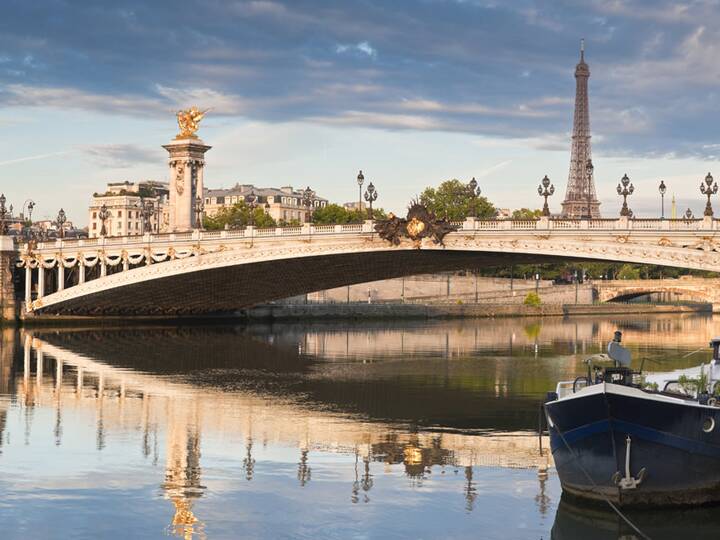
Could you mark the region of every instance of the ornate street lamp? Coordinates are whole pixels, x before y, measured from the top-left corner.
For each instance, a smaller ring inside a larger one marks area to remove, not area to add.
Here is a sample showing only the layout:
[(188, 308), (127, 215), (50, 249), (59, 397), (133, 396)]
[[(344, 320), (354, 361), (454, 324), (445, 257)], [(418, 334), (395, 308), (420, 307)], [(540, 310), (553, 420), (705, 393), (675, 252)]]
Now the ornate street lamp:
[(667, 190), (666, 186), (663, 180), (662, 179), (659, 185), (659, 192), (661, 196), (661, 219), (664, 219), (664, 197)]
[(197, 229), (203, 229), (203, 221), (204, 203), (202, 197), (198, 195), (194, 200), (195, 224)]
[(627, 197), (634, 193), (634, 185), (630, 181), (626, 173), (622, 178), (620, 182), (617, 187), (617, 194), (623, 197), (623, 205), (619, 215), (623, 216), (628, 217), (630, 216), (630, 211), (627, 205)]
[(466, 187), (468, 194), (471, 199), (471, 217), (477, 217), (477, 199), (481, 194), (481, 190), (478, 186), (477, 180), (473, 177)]
[(360, 212), (362, 209), (362, 187), (364, 180), (364, 176), (362, 172), (362, 170), (360, 170), (358, 175), (357, 177), (357, 181), (359, 189), (359, 198), (358, 211)]
[(551, 184), (550, 180), (546, 174), (540, 184), (538, 188), (538, 192), (539, 196), (544, 197), (544, 204), (542, 212), (542, 216), (550, 216), (550, 213), (548, 203), (548, 197), (553, 195), (555, 191), (554, 185)]
[(100, 234), (101, 237), (105, 237), (107, 235), (106, 220), (110, 217), (110, 213), (108, 210), (107, 206), (104, 201), (98, 213), (98, 216), (101, 221), (101, 225)]
[(10, 214), (5, 205), (6, 201), (4, 194), (0, 194), (0, 235), (5, 235), (7, 232), (7, 225), (6, 221)]
[(372, 208), (373, 202), (377, 200), (378, 196), (378, 192), (372, 182), (370, 182), (367, 188), (364, 196), (365, 200), (369, 204), (368, 215), (368, 220), (373, 220), (373, 215)]
[(689, 207), (684, 214), (685, 219), (689, 221), (694, 219), (694, 215), (691, 209)]
[[(313, 205), (313, 201), (315, 196), (315, 192), (308, 186), (303, 192), (302, 199), (302, 203), (307, 209), (307, 217), (306, 221), (310, 223), (312, 216), (310, 209)], [(359, 173), (358, 180), (359, 184), (361, 185), (362, 172)]]
[(56, 219), (56, 223), (58, 227), (58, 231), (60, 238), (64, 238), (65, 234), (64, 225), (67, 220), (66, 214), (63, 208), (61, 208), (58, 213)]
[(713, 217), (713, 211), (711, 203), (711, 195), (718, 193), (718, 186), (709, 172), (705, 178), (704, 183), (702, 181), (700, 186), (700, 190), (702, 194), (707, 196), (708, 199), (704, 213), (705, 216)]
[(586, 163), (586, 174), (587, 196), (587, 219), (592, 219), (592, 196), (591, 185), (593, 177), (594, 169), (591, 159), (588, 159)]
[(21, 216), (24, 220), (26, 219), (25, 214), (25, 208), (27, 208), (27, 220), (31, 222), (32, 225), (32, 213), (34, 209), (35, 204), (36, 204), (33, 200), (29, 199), (28, 199), (23, 203), (23, 207)]
[[(155, 214), (154, 203), (152, 200), (145, 200), (141, 198), (140, 205), (140, 209), (141, 215), (143, 219), (143, 231), (142, 229), (143, 234), (148, 232), (152, 232), (151, 221), (151, 217)], [(197, 198), (195, 203), (195, 209), (197, 213)], [(195, 223), (200, 223), (199, 220)]]
[(253, 189), (248, 195), (246, 195), (244, 199), (247, 206), (248, 206), (249, 212), (250, 225), (254, 227), (254, 213), (257, 206), (257, 202), (258, 198), (255, 194)]

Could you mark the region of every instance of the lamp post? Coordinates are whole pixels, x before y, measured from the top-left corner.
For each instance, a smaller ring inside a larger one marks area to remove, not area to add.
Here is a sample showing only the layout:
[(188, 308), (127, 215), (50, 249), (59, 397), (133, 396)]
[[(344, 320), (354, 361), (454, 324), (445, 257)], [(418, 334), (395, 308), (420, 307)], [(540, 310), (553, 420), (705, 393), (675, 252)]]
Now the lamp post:
[[(303, 204), (307, 209), (307, 215), (306, 222), (311, 222), (312, 215), (309, 209), (312, 207), (315, 194), (313, 190), (308, 186), (303, 192), (302, 200)], [(358, 181), (360, 184), (360, 177), (362, 176), (362, 172), (358, 177)]]
[(372, 182), (370, 182), (365, 192), (364, 197), (369, 206), (368, 211), (368, 219), (373, 221), (373, 215), (372, 208), (373, 202), (377, 200), (378, 196), (378, 192)]
[(29, 199), (28, 199), (23, 203), (22, 216), (21, 216), (25, 221), (25, 208), (27, 208), (27, 220), (31, 222), (31, 226), (32, 224), (32, 213), (34, 209), (35, 204), (36, 204), (33, 200)]
[(594, 171), (594, 167), (591, 159), (588, 159), (586, 163), (586, 175), (587, 197), (587, 219), (592, 219), (592, 209), (591, 205), (592, 199), (591, 185)]
[(101, 225), (100, 234), (101, 237), (105, 237), (107, 235), (106, 222), (110, 215), (110, 213), (108, 210), (107, 206), (104, 201), (98, 213), (98, 216), (101, 221)]
[(195, 199), (194, 202), (195, 221), (196, 229), (201, 230), (203, 227), (202, 219), (204, 210), (204, 203), (202, 197), (198, 195)]
[(471, 210), (471, 217), (477, 217), (477, 199), (481, 194), (481, 190), (478, 186), (477, 180), (473, 177), (466, 187), (472, 203)]
[(360, 170), (358, 175), (357, 177), (357, 181), (359, 189), (359, 193), (358, 212), (362, 212), (362, 187), (364, 180), (364, 176), (362, 172), (362, 170)]
[(691, 209), (689, 207), (684, 214), (685, 219), (689, 221), (694, 219), (694, 215)]
[(623, 197), (623, 204), (622, 208), (620, 212), (620, 216), (629, 217), (631, 213), (627, 205), (627, 197), (634, 192), (634, 187), (627, 175), (625, 173), (617, 187), (617, 194)]
[(554, 185), (551, 184), (550, 180), (546, 174), (540, 184), (538, 188), (538, 194), (542, 197), (544, 197), (544, 204), (542, 212), (542, 216), (550, 216), (550, 213), (548, 203), (548, 197), (553, 195), (555, 191)]
[(700, 186), (700, 190), (702, 194), (707, 196), (708, 199), (704, 213), (705, 216), (713, 217), (713, 211), (711, 203), (711, 195), (718, 193), (718, 186), (709, 172), (705, 178), (704, 183), (702, 181)]
[(5, 205), (6, 201), (4, 194), (0, 194), (0, 235), (5, 235), (7, 232), (7, 225), (6, 221), (10, 213), (7, 209)]
[[(139, 206), (142, 219), (142, 233), (145, 234), (152, 231), (151, 222), (150, 218), (152, 217), (155, 211), (154, 208), (154, 204), (152, 200), (145, 200), (141, 198)], [(199, 219), (196, 218), (196, 223), (199, 223)], [(197, 198), (196, 200), (196, 213), (197, 211)]]
[(659, 185), (659, 192), (661, 196), (661, 219), (664, 219), (664, 197), (667, 190), (666, 186), (663, 180), (662, 179)]
[(58, 213), (56, 220), (57, 225), (60, 238), (64, 238), (65, 235), (64, 226), (67, 220), (66, 214), (63, 208), (61, 208)]
[(257, 206), (257, 201), (258, 197), (255, 195), (254, 190), (252, 190), (244, 199), (248, 207), (249, 211), (249, 217), (250, 225), (254, 227), (254, 213)]

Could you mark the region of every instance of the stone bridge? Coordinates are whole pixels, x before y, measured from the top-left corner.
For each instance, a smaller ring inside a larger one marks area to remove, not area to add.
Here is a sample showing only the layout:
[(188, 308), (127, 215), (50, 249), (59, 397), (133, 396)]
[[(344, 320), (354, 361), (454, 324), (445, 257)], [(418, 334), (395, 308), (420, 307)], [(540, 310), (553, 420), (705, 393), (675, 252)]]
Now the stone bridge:
[[(23, 316), (40, 315), (183, 315), (233, 311), (243, 307), (318, 290), (383, 279), (434, 272), (525, 263), (543, 263), (561, 260), (610, 261), (651, 264), (720, 272), (720, 227), (717, 220), (707, 217), (699, 220), (601, 219), (476, 220), (471, 218), (457, 224), (458, 230), (447, 235), (442, 246), (427, 238), (420, 243), (406, 238), (396, 246), (378, 237), (372, 223), (284, 228), (213, 231), (56, 241), (34, 244), (14, 245), (2, 237), (5, 271), (11, 262), (15, 270), (14, 285)], [(3, 288), (8, 289), (8, 271), (3, 272)], [(12, 300), (8, 291), (4, 292), (4, 305)]]
[(685, 277), (678, 279), (618, 280), (598, 281), (593, 284), (597, 292), (598, 300), (603, 302), (628, 300), (653, 293), (666, 293), (672, 295), (680, 295), (694, 301), (713, 304), (713, 311), (720, 311), (720, 279), (715, 279)]

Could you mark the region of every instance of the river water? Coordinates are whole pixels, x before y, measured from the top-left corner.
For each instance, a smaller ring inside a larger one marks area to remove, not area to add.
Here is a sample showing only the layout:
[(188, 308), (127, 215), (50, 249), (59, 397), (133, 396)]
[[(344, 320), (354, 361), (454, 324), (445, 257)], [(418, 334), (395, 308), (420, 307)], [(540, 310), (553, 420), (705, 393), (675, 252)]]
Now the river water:
[[(720, 334), (720, 318), (700, 315), (663, 315), (650, 317), (563, 318), (250, 325), (156, 326), (3, 330), (0, 354), (0, 532), (2, 539), (55, 538), (338, 538), (631, 539), (634, 533), (605, 507), (582, 507), (562, 499), (560, 485), (552, 466), (546, 479), (537, 473), (549, 460), (537, 450), (538, 405), (558, 379), (570, 379), (584, 372), (583, 357), (602, 350), (617, 328), (623, 331), (637, 367), (657, 371), (709, 362), (708, 339)], [(675, 512), (628, 512), (629, 517), (651, 538), (711, 538), (720, 530), (720, 508)]]

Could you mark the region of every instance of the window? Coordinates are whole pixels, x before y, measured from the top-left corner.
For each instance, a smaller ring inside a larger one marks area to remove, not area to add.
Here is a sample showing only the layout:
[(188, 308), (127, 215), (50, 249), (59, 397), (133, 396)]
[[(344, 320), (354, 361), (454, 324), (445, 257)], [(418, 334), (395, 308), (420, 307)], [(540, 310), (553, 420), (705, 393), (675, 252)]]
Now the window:
[(122, 217), (122, 210), (119, 210), (118, 213), (118, 217)]
[(93, 212), (92, 214), (92, 218), (94, 219), (97, 218), (97, 212)]
[(225, 204), (225, 197), (223, 196), (221, 197), (217, 197), (217, 204)]
[(93, 222), (93, 230), (96, 230), (97, 228), (97, 223), (95, 222)]

